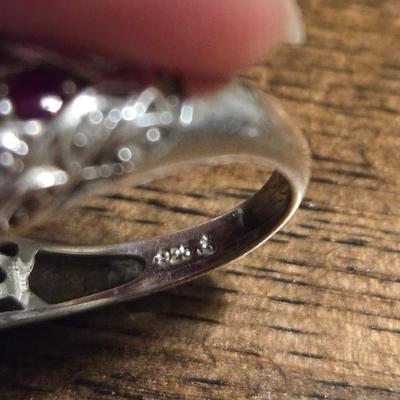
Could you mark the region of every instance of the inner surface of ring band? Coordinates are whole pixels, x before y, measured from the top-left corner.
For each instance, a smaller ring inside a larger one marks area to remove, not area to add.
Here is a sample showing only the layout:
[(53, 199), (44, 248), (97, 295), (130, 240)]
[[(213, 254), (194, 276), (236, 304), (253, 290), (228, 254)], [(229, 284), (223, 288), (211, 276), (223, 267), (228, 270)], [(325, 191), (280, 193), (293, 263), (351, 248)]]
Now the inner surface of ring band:
[(38, 251), (35, 258), (34, 267), (29, 278), (30, 290), (47, 303), (56, 304), (66, 302), (71, 305), (77, 303), (101, 299), (117, 291), (122, 301), (126, 289), (126, 298), (134, 298), (182, 283), (234, 259), (250, 250), (274, 232), (290, 208), (292, 197), (290, 183), (280, 174), (275, 172), (268, 181), (257, 193), (244, 203), (226, 214), (200, 225), (171, 234), (123, 245), (105, 247), (96, 251), (90, 250), (86, 252), (79, 248), (56, 246), (51, 245)]

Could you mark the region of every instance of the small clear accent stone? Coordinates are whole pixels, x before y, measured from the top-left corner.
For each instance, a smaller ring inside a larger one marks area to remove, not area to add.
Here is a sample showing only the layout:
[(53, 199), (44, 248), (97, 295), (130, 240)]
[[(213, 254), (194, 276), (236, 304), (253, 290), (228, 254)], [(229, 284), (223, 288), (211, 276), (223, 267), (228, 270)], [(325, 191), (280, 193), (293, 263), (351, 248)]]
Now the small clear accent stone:
[(203, 255), (207, 255), (211, 254), (215, 252), (215, 248), (211, 241), (210, 237), (207, 235), (203, 235), (200, 240), (199, 244), (200, 246), (198, 250), (198, 254)]
[(181, 260), (181, 253), (179, 249), (177, 248), (172, 248), (171, 251), (171, 260), (170, 262), (174, 264), (179, 263)]
[(6, 116), (4, 115), (9, 115), (12, 111), (13, 109), (11, 101), (7, 98), (5, 98), (0, 100), (0, 114)]
[(0, 165), (4, 167), (9, 168), (13, 166), (14, 162), (14, 158), (12, 154), (10, 152), (6, 151), (1, 153), (0, 154)]
[(93, 125), (97, 125), (99, 124), (103, 121), (104, 117), (102, 112), (98, 110), (94, 111), (89, 114), (89, 119), (90, 123), (95, 124)]
[(118, 152), (118, 158), (122, 161), (123, 161), (127, 162), (131, 160), (133, 155), (132, 156), (132, 152), (129, 148), (125, 147), (122, 147)]
[(167, 250), (160, 250), (156, 255), (154, 258), (154, 262), (159, 265), (162, 265), (167, 264), (170, 262), (171, 256), (170, 252)]
[(193, 253), (191, 249), (188, 247), (184, 247), (186, 246), (181, 245), (179, 249), (181, 253), (183, 262), (184, 261), (187, 261), (191, 259), (193, 257)]
[(88, 142), (87, 136), (86, 134), (82, 132), (78, 132), (74, 137), (73, 139), (73, 143), (76, 147), (80, 147), (81, 148), (86, 146)]
[(153, 143), (157, 142), (161, 139), (161, 135), (160, 130), (154, 127), (152, 128), (151, 128), (147, 131), (146, 136), (148, 140), (149, 141)]

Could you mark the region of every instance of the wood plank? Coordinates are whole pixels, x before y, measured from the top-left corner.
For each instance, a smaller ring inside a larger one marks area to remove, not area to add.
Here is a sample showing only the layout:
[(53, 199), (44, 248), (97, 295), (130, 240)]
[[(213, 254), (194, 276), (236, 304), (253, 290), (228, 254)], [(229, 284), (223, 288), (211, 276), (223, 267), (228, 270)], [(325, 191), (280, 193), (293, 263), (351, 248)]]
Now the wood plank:
[[(248, 256), (188, 285), (141, 300), (53, 322), (1, 332), (0, 377), (2, 399), (187, 399), (329, 399), (400, 399), (400, 173), (400, 2), (396, 0), (301, 0), (308, 31), (308, 44), (298, 48), (283, 48), (267, 62), (245, 73), (280, 100), (309, 140), (313, 154), (313, 177), (307, 197), (293, 221), (269, 243)], [(49, 228), (38, 229), (35, 235), (75, 243), (111, 242), (149, 236), (197, 223), (233, 206), (248, 196), (262, 184), (266, 172), (250, 165), (245, 168), (221, 167), (212, 170), (203, 168), (138, 188), (122, 188), (117, 196), (103, 196), (90, 200)]]

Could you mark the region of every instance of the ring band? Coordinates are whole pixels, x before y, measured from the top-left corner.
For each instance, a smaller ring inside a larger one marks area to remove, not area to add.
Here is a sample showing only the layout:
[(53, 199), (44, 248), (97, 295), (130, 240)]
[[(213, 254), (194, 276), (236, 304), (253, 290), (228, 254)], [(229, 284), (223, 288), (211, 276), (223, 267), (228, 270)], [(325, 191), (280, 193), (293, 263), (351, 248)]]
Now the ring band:
[[(0, 99), (0, 112), (3, 116), (0, 125), (0, 203), (1, 239), (8, 242), (0, 246), (0, 328), (60, 316), (106, 304), (136, 298), (183, 283), (245, 254), (268, 239), (287, 223), (300, 204), (309, 180), (309, 149), (303, 136), (291, 126), (285, 114), (265, 93), (245, 81), (237, 81), (216, 93), (182, 100), (176, 96), (168, 96), (151, 87), (139, 92), (130, 88), (121, 92), (120, 85), (92, 86), (79, 90), (75, 81), (69, 79), (62, 82), (65, 89), (69, 85), (73, 94), (65, 99), (57, 94), (47, 93), (40, 98), (43, 112), (54, 113), (51, 117), (31, 115), (21, 118), (17, 111), (25, 109), (13, 100), (12, 84)], [(224, 215), (192, 228), (147, 240), (109, 246), (91, 247), (65, 246), (20, 238), (26, 229), (38, 221), (48, 220), (58, 209), (71, 205), (80, 196), (100, 190), (109, 190), (126, 179), (137, 184), (182, 171), (192, 165), (211, 165), (248, 161), (275, 168), (275, 172), (264, 186), (249, 200)], [(25, 68), (0, 73), (4, 82), (16, 76), (42, 68), (43, 63), (50, 64), (48, 53), (23, 51), (19, 49), (10, 53)], [(71, 283), (70, 290), (65, 289), (65, 282)]]

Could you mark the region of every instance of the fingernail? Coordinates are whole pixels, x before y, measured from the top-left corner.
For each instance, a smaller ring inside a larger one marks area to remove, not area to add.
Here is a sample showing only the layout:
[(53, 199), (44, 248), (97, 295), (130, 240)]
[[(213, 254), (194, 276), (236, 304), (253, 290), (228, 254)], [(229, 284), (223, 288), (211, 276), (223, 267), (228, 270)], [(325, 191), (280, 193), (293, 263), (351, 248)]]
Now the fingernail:
[(306, 38), (305, 31), (304, 23), (301, 11), (298, 5), (296, 0), (282, 0), (284, 6), (285, 16), (285, 21), (284, 30), (285, 28), (284, 37), (284, 42), (290, 44), (297, 45), (304, 44)]

